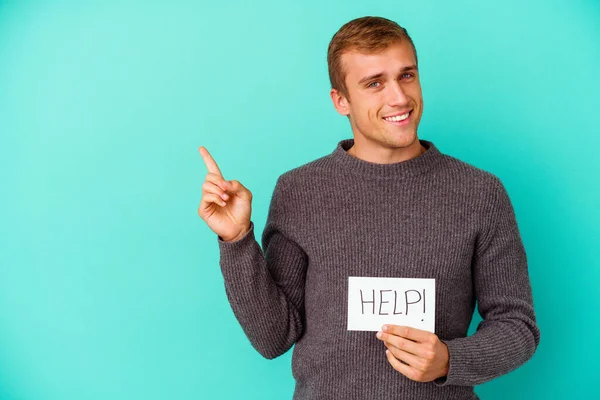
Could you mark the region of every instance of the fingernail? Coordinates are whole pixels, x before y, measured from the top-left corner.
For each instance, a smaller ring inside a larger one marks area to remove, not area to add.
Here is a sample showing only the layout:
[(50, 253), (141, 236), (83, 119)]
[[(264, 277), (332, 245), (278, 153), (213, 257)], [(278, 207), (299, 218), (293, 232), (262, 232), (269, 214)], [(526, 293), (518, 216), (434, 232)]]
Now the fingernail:
[(382, 336), (382, 332), (380, 331), (378, 331), (376, 336), (379, 338), (383, 337)]
[(382, 329), (383, 331), (387, 331), (388, 330), (388, 326), (387, 325), (383, 325)]

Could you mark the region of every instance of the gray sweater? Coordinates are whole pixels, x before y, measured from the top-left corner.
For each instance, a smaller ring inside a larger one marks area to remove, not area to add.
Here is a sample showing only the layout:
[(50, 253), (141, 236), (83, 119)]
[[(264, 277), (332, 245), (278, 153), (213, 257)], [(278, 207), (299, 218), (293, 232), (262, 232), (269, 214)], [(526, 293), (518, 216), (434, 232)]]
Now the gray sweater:
[[(344, 139), (330, 154), (284, 173), (277, 179), (262, 237), (262, 250), (255, 238), (253, 221), (248, 233), (236, 242), (225, 242), (217, 237), (226, 293), (234, 313), (254, 348), (266, 358), (272, 359), (286, 352), (295, 344), (292, 357), (292, 372), (296, 382), (293, 399), (478, 399), (472, 387), (515, 369), (531, 358), (540, 340), (534, 310), (526, 256), (511, 202), (501, 181), (494, 175), (441, 152), (431, 141), (420, 140), (426, 151), (416, 158), (392, 164), (378, 164), (359, 159), (345, 152), (353, 145), (353, 139)], [(435, 278), (435, 334), (447, 345), (450, 357), (448, 376), (426, 383), (413, 381), (393, 369), (385, 356), (385, 345), (370, 331), (347, 331), (348, 276), (420, 278)], [(466, 337), (476, 301), (483, 320), (473, 335)]]

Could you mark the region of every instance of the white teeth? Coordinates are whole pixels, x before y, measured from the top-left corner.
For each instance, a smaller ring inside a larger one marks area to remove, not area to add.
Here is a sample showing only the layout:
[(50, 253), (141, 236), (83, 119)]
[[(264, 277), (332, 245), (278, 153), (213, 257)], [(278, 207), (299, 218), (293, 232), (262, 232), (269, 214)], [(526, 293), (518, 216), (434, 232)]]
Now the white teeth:
[(385, 120), (390, 121), (396, 122), (404, 120), (409, 117), (409, 113), (405, 113), (405, 114), (398, 116), (384, 118)]

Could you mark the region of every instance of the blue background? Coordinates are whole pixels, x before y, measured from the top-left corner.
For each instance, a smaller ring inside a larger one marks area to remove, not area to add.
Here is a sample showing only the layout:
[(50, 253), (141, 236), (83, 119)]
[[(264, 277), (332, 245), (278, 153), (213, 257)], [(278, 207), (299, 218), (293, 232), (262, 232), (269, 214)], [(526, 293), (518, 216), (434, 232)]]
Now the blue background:
[[(196, 214), (206, 170), (197, 149), (201, 144), (211, 151), (226, 179), (238, 179), (254, 194), (253, 211), (257, 238), (262, 232), (274, 184), (279, 174), (331, 152), (339, 140), (352, 136), (347, 119), (336, 113), (330, 101), (326, 59), (328, 41), (342, 24), (356, 17), (379, 14), (405, 26), (417, 46), (425, 107), (418, 137), (433, 141), (440, 150), (500, 176), (511, 196), (527, 253), (542, 342), (533, 358), (518, 370), (475, 388), (483, 399), (532, 399), (592, 398), (600, 393), (594, 382), (598, 376), (600, 193), (599, 183), (600, 1), (380, 1), (375, 4), (345, 1), (261, 2), (236, 0), (224, 2), (0, 1), (0, 398), (13, 400), (148, 399), (290, 399), (294, 385), (290, 367), (291, 351), (273, 361), (265, 360), (251, 347), (226, 300), (215, 235)], [(479, 320), (476, 314), (471, 333)]]

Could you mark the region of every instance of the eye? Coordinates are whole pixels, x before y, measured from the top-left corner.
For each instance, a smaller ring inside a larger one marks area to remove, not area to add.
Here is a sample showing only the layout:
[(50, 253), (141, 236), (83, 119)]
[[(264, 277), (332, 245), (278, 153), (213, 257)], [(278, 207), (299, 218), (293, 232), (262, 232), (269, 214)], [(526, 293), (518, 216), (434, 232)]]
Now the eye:
[(414, 74), (412, 73), (405, 73), (401, 76), (405, 77), (403, 76), (408, 76), (410, 78), (414, 76)]
[(375, 84), (380, 82), (377, 81), (374, 81), (370, 83), (367, 85), (367, 88), (371, 88), (376, 86), (372, 86)]

